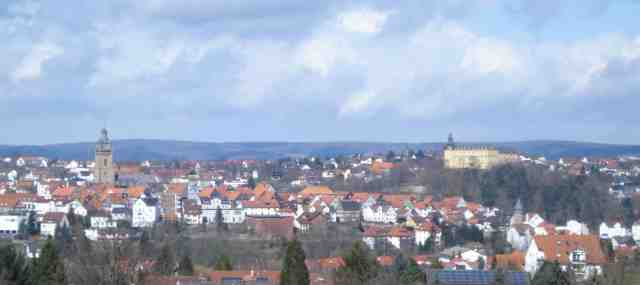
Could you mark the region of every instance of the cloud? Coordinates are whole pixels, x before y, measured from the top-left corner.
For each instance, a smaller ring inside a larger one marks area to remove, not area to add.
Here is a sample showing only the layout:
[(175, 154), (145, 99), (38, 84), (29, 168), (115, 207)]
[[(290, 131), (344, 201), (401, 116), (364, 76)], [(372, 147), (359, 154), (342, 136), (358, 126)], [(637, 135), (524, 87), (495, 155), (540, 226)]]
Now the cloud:
[(393, 12), (385, 12), (368, 9), (362, 9), (345, 12), (338, 16), (338, 21), (339, 23), (344, 30), (350, 32), (368, 34), (376, 34), (380, 32), (385, 24), (388, 17)]
[[(261, 129), (251, 133), (256, 140), (314, 137), (332, 141), (335, 133), (364, 140), (371, 131), (387, 132), (395, 138), (418, 137), (415, 131), (396, 126), (457, 126), (478, 135), (477, 125), (496, 126), (495, 136), (509, 136), (518, 127), (515, 122), (534, 122), (551, 129), (560, 123), (548, 118), (561, 118), (573, 131), (583, 113), (599, 114), (593, 126), (626, 125), (632, 118), (617, 111), (612, 102), (639, 103), (638, 59), (640, 55), (640, 28), (633, 25), (636, 6), (611, 2), (599, 13), (591, 13), (588, 23), (575, 23), (574, 15), (587, 15), (585, 8), (564, 4), (500, 1), (412, 1), (394, 2), (370, 0), (345, 1), (253, 1), (157, 0), (100, 2), (85, 0), (63, 7), (55, 0), (3, 2), (0, 7), (0, 52), (5, 55), (0, 62), (0, 94), (1, 118), (17, 121), (10, 133), (35, 126), (68, 120), (67, 105), (83, 115), (92, 140), (95, 132), (89, 122), (113, 121), (113, 125), (131, 124), (131, 117), (147, 118), (140, 126), (147, 134), (185, 139), (218, 139), (211, 134), (203, 134), (202, 129), (215, 124), (226, 137), (247, 138), (234, 134), (259, 120)], [(36, 119), (38, 113), (18, 112), (24, 109), (49, 110), (50, 121)], [(386, 122), (381, 130), (366, 125), (367, 121)], [(153, 125), (153, 121), (182, 128), (178, 131)], [(25, 133), (21, 139), (43, 140)], [(542, 130), (530, 136), (545, 137)], [(529, 135), (524, 131), (516, 131), (521, 137)], [(425, 139), (437, 135), (424, 133)], [(358, 128), (358, 132), (341, 128)]]
[(63, 48), (55, 44), (44, 42), (36, 45), (31, 50), (22, 60), (10, 76), (15, 81), (38, 79), (42, 74), (43, 65), (48, 61), (64, 53)]

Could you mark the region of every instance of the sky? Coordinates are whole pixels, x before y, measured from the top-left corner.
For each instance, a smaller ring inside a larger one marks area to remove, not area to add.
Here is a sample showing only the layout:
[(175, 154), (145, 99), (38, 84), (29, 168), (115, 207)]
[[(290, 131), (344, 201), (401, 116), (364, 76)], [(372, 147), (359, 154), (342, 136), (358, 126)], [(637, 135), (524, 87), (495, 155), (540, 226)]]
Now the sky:
[(640, 0), (578, 0), (574, 1), (538, 0), (364, 1), (238, 0), (41, 0), (2, 0), (0, 10), (0, 144), (43, 144), (97, 140), (100, 128), (107, 127), (113, 139), (148, 138), (220, 142), (237, 141), (364, 141), (431, 142), (444, 141), (450, 131), (460, 141), (511, 141), (541, 139), (588, 141), (622, 144), (640, 144)]

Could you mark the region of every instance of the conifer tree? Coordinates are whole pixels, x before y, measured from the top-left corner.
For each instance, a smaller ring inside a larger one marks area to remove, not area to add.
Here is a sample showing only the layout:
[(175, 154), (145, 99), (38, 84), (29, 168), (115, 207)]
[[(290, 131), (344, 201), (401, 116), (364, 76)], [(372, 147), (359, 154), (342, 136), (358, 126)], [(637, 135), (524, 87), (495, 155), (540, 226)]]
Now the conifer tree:
[(228, 230), (228, 226), (227, 225), (224, 221), (222, 210), (221, 208), (217, 208), (215, 217), (216, 229), (219, 231), (226, 231)]
[(366, 284), (378, 275), (379, 271), (379, 266), (376, 260), (369, 252), (368, 248), (360, 242), (355, 242), (351, 249), (343, 257), (346, 266), (341, 267), (336, 273), (336, 284), (352, 284), (361, 285)]
[(33, 261), (31, 277), (29, 283), (32, 285), (62, 285), (66, 284), (65, 270), (63, 261), (59, 255), (57, 250), (52, 240), (49, 238), (41, 250), (40, 256)]
[(189, 255), (184, 255), (182, 259), (180, 261), (178, 267), (178, 273), (181, 275), (186, 276), (190, 276), (194, 274), (194, 269), (192, 261)]
[(546, 285), (550, 284), (557, 285), (569, 285), (572, 283), (568, 273), (562, 271), (558, 262), (544, 262), (543, 264), (536, 274), (531, 284), (534, 285)]
[(309, 277), (309, 273), (305, 263), (305, 254), (300, 243), (296, 238), (287, 243), (286, 252), (283, 263), (280, 280), (280, 285), (302, 285), (309, 284), (310, 281)]
[(15, 284), (19, 285), (26, 284), (26, 278), (29, 274), (27, 264), (25, 259), (23, 255), (18, 252), (12, 245), (7, 245), (0, 248), (0, 284)]
[(223, 254), (216, 260), (214, 267), (215, 270), (224, 271), (233, 270), (233, 265), (231, 260), (227, 255)]
[(423, 284), (423, 282), (426, 278), (425, 273), (419, 268), (417, 264), (413, 259), (409, 259), (406, 267), (400, 276), (399, 281), (400, 284), (405, 285)]
[(154, 269), (155, 272), (164, 275), (172, 275), (175, 271), (175, 260), (174, 255), (171, 248), (167, 242), (162, 247), (159, 255), (155, 262)]

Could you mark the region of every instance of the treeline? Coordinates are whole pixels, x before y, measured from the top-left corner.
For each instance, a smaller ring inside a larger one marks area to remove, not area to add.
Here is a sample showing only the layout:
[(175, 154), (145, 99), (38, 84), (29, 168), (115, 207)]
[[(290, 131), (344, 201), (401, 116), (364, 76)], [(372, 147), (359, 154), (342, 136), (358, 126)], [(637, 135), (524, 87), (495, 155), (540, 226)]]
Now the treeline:
[(13, 245), (6, 245), (0, 249), (0, 284), (23, 285), (58, 285), (67, 284), (65, 269), (63, 260), (59, 255), (53, 241), (50, 238), (44, 245), (38, 257), (28, 261), (22, 253), (17, 250)]

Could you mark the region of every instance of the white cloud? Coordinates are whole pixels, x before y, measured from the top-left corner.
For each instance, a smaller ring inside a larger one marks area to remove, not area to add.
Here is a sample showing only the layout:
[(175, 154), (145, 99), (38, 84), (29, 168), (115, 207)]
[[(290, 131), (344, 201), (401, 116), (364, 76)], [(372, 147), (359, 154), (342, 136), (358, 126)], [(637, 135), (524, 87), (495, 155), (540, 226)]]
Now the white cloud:
[(464, 56), (461, 63), (461, 67), (466, 70), (473, 72), (487, 74), (485, 73), (500, 72), (505, 73), (514, 72), (519, 64), (519, 57), (514, 50), (509, 44), (504, 42), (486, 39), (479, 39), (470, 44), (465, 50)]
[(298, 62), (306, 68), (319, 74), (324, 77), (328, 76), (330, 72), (336, 64), (344, 63), (345, 64), (351, 64), (355, 62), (356, 58), (356, 53), (350, 45), (348, 39), (338, 36), (323, 34), (312, 38), (302, 43), (298, 48), (296, 55)]
[(362, 114), (370, 110), (372, 104), (377, 94), (368, 90), (363, 90), (349, 96), (344, 104), (340, 107), (339, 112), (339, 117), (345, 117)]
[(384, 12), (366, 8), (367, 9), (354, 10), (343, 13), (338, 18), (338, 22), (342, 29), (348, 32), (368, 34), (376, 34), (380, 32), (385, 24), (391, 12)]
[(22, 60), (14, 71), (10, 74), (11, 80), (16, 81), (38, 79), (42, 74), (42, 66), (49, 60), (63, 54), (64, 50), (63, 48), (55, 44), (47, 42), (43, 42), (33, 47), (27, 55)]

